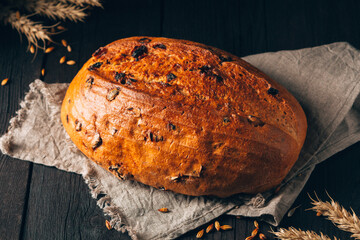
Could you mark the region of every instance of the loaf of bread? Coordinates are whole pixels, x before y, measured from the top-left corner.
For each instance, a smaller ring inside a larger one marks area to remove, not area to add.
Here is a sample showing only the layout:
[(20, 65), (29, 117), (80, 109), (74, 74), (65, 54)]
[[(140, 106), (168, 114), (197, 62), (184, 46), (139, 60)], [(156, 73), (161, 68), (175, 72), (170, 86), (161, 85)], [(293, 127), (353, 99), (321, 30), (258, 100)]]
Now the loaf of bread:
[(221, 50), (194, 42), (164, 38), (144, 37), (133, 37), (119, 40), (97, 50), (81, 69), (70, 84), (62, 105), (61, 120), (68, 134), (77, 147), (89, 158), (123, 180), (134, 180), (156, 188), (194, 196), (205, 195), (225, 197), (238, 193), (256, 193), (266, 191), (279, 185), (296, 161), (305, 139), (307, 126), (305, 114), (296, 99), (284, 88), (254, 67), (240, 58)]

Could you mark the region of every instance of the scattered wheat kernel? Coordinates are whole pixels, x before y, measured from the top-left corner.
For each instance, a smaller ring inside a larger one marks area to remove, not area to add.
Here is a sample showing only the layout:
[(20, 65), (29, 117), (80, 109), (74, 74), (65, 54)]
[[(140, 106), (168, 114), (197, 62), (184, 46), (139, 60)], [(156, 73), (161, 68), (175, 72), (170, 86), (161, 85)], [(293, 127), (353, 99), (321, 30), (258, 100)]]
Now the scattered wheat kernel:
[(67, 51), (70, 52), (72, 51), (72, 49), (70, 45), (67, 45)]
[(197, 233), (196, 238), (202, 238), (204, 234), (204, 229), (201, 230)]
[(294, 214), (295, 210), (301, 206), (302, 205), (299, 205), (289, 210), (287, 216), (290, 217)]
[(267, 239), (265, 235), (262, 233), (261, 234), (260, 232), (259, 237), (261, 240), (266, 240)]
[(58, 28), (56, 29), (60, 30), (64, 30), (66, 29), (62, 26), (60, 25), (56, 27)]
[(16, 11), (16, 17), (18, 21), (20, 18), (20, 12), (18, 11)]
[(62, 64), (65, 62), (66, 58), (65, 56), (64, 56), (60, 58), (59, 63)]
[(220, 231), (220, 223), (217, 221), (215, 221), (215, 227), (217, 231)]
[(254, 237), (258, 234), (258, 232), (259, 228), (256, 228), (252, 231), (251, 236)]
[(45, 52), (45, 53), (49, 53), (53, 51), (54, 49), (54, 47), (50, 47), (46, 49)]
[(215, 224), (210, 224), (206, 229), (206, 233), (208, 233), (213, 229), (214, 225)]
[(74, 60), (70, 60), (66, 62), (68, 66), (69, 65), (74, 65), (76, 62)]
[(45, 75), (45, 71), (44, 67), (41, 71), (41, 75), (44, 76)]
[(322, 214), (322, 213), (318, 211), (316, 214), (316, 216), (321, 216)]
[(259, 225), (257, 221), (255, 219), (254, 224), (254, 226), (257, 228), (259, 228)]
[(255, 237), (250, 236), (245, 239), (246, 240), (251, 240)]
[(9, 79), (7, 78), (6, 78), (2, 80), (1, 84), (2, 86), (6, 85)]
[(168, 208), (162, 208), (158, 209), (158, 211), (165, 213), (169, 212)]
[(66, 40), (62, 39), (61, 42), (64, 47), (67, 47), (68, 45)]
[(111, 230), (112, 228), (112, 227), (109, 221), (107, 220), (106, 219), (105, 224), (108, 230)]
[(232, 226), (228, 225), (223, 225), (219, 227), (223, 230), (228, 230), (232, 229)]
[(30, 47), (30, 51), (33, 55), (35, 53), (35, 49), (33, 45), (31, 45)]

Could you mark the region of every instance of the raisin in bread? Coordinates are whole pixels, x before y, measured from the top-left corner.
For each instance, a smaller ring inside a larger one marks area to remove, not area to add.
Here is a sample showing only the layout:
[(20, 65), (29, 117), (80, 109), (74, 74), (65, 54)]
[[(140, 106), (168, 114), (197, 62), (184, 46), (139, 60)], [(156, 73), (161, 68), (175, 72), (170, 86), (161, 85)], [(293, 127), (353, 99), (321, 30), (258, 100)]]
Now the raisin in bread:
[(305, 114), (296, 99), (284, 88), (254, 67), (240, 58), (218, 49), (190, 41), (148, 37), (134, 37), (119, 40), (97, 50), (81, 69), (70, 84), (63, 102), (61, 113), (62, 123), (73, 142), (86, 156), (121, 179), (134, 180), (161, 189), (194, 196), (207, 195), (225, 197), (238, 193), (255, 193), (268, 190), (280, 184), (297, 159), (305, 139), (307, 126)]

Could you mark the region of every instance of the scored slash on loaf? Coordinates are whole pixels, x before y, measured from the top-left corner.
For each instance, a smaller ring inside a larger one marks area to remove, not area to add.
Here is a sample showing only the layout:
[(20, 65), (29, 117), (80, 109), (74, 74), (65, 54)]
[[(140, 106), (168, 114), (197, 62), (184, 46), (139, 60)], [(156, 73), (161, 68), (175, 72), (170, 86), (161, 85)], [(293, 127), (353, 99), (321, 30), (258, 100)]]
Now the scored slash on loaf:
[(254, 193), (266, 191), (279, 185), (297, 159), (305, 139), (307, 126), (305, 114), (296, 99), (284, 88), (254, 67), (236, 56), (215, 48), (190, 41), (148, 37), (134, 37), (119, 40), (97, 50), (81, 69), (70, 84), (63, 102), (61, 114), (62, 123), (73, 142), (86, 156), (121, 179), (135, 180), (157, 188), (194, 196), (207, 195), (225, 197), (238, 193)]

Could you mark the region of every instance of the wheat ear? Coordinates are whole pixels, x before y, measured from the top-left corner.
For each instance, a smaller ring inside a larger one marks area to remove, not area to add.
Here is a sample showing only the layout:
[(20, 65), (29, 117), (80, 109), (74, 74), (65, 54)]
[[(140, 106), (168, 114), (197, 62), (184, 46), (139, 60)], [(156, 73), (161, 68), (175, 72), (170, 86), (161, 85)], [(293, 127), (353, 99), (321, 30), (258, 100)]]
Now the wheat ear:
[[(278, 239), (287, 240), (330, 240), (332, 239), (322, 233), (319, 235), (313, 231), (302, 231), (301, 229), (297, 229), (292, 227), (287, 228), (289, 229), (281, 228), (280, 228), (278, 232), (276, 232), (272, 231), (272, 232)], [(334, 240), (337, 240), (336, 236), (335, 238), (334, 236)]]
[(86, 16), (86, 13), (84, 12), (85, 8), (83, 7), (81, 8), (74, 5), (70, 5), (66, 3), (46, 1), (44, 0), (39, 0), (35, 1), (29, 1), (25, 6), (28, 11), (32, 11), (36, 14), (43, 15), (55, 20), (55, 19), (59, 19), (64, 20), (68, 19), (75, 22), (79, 21), (83, 21)]
[(319, 199), (315, 193), (317, 201), (309, 196), (312, 201), (313, 207), (310, 209), (320, 213), (335, 224), (339, 229), (352, 233), (351, 237), (356, 239), (360, 239), (360, 220), (352, 209), (352, 214), (348, 211), (337, 202), (336, 202), (328, 195), (331, 200), (330, 202), (324, 202)]
[(15, 12), (11, 12), (5, 21), (8, 23), (21, 34), (23, 34), (27, 37), (29, 44), (33, 44), (37, 47), (42, 48), (44, 48), (39, 46), (39, 41), (42, 41), (44, 46), (46, 40), (51, 41), (50, 34), (47, 30), (47, 29), (43, 27), (43, 25), (36, 22), (31, 21), (27, 16), (23, 16), (17, 17)]
[(88, 5), (98, 7), (102, 7), (102, 5), (100, 1), (98, 0), (59, 0), (64, 3), (68, 2), (79, 6), (81, 6)]

